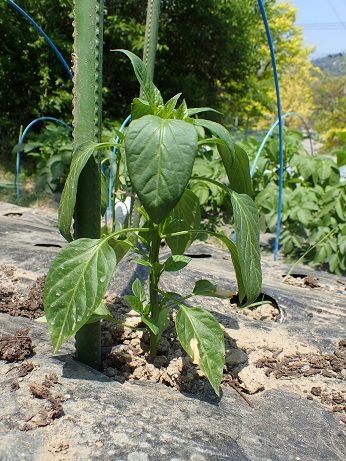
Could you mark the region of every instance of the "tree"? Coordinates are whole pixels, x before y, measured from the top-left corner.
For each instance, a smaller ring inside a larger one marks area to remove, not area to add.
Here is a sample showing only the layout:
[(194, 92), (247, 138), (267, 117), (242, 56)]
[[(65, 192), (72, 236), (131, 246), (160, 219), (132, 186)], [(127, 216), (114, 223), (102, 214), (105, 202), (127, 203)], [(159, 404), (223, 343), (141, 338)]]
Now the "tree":
[[(288, 3), (276, 3), (272, 0), (268, 0), (267, 5), (267, 14), (275, 49), (280, 85), (283, 112), (294, 111), (307, 118), (311, 115), (314, 107), (312, 84), (317, 80), (318, 70), (309, 60), (309, 56), (314, 49), (303, 45), (303, 38), (302, 29), (295, 25), (297, 9)], [(260, 59), (260, 66), (257, 73), (258, 81), (253, 84), (255, 91), (264, 93), (261, 98), (254, 98), (253, 109), (263, 115), (268, 115), (276, 112), (275, 105), (276, 98), (269, 50), (266, 40), (262, 37), (257, 40)], [(287, 123), (294, 125), (296, 120), (292, 119)], [(265, 31), (262, 26), (262, 36)]]

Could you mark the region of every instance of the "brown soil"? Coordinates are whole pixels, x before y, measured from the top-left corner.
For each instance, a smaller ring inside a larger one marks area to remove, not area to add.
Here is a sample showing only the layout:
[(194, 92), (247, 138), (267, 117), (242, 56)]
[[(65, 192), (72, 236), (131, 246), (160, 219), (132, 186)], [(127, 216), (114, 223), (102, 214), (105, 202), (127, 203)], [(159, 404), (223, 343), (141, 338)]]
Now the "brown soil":
[(284, 283), (295, 286), (306, 288), (326, 288), (321, 283), (317, 277), (314, 277), (305, 275), (297, 276), (299, 275), (294, 276), (290, 275), (288, 277), (284, 279)]
[[(107, 322), (102, 322), (102, 344), (104, 348), (110, 347), (110, 351), (103, 362), (104, 373), (109, 377), (120, 382), (129, 381), (146, 381), (162, 383), (179, 391), (200, 394), (210, 393), (210, 386), (204, 375), (197, 366), (193, 364), (178, 342), (172, 317), (169, 326), (160, 340), (157, 356), (152, 363), (148, 363), (149, 341), (149, 336), (147, 332), (134, 330)], [(224, 369), (225, 377), (224, 382), (240, 390), (236, 379), (237, 373), (232, 371), (238, 366), (247, 362), (247, 357), (245, 352), (237, 348), (236, 344), (230, 337), (226, 337), (226, 364)], [(139, 317), (119, 298), (115, 296), (107, 298), (109, 308), (115, 311), (118, 318), (122, 320), (128, 325), (135, 327), (142, 327)]]
[(31, 338), (28, 334), (30, 329), (20, 329), (16, 331), (14, 335), (5, 335), (0, 338), (0, 359), (9, 361), (9, 362), (25, 360), (26, 359), (34, 354), (34, 352)]
[[(239, 315), (240, 330), (226, 329), (226, 360), (223, 383), (232, 387), (251, 405), (245, 394), (253, 394), (265, 389), (284, 388), (305, 396), (309, 399), (317, 399), (339, 415), (341, 420), (346, 421), (345, 391), (342, 387), (342, 381), (346, 376), (346, 341), (340, 341), (333, 354), (324, 354), (317, 350), (288, 335), (284, 327), (279, 325), (270, 334), (270, 339), (267, 332), (241, 322), (241, 317), (247, 316), (255, 320), (276, 320), (279, 310), (271, 304), (265, 304), (254, 309), (242, 309), (231, 303), (231, 309)], [(107, 321), (102, 323), (102, 347), (107, 354), (103, 362), (103, 371), (109, 377), (120, 382), (130, 381), (147, 381), (161, 383), (180, 391), (202, 395), (206, 393), (213, 395), (209, 384), (204, 375), (181, 348), (176, 337), (174, 325), (174, 316), (169, 326), (161, 339), (156, 359), (152, 363), (148, 363), (149, 337), (148, 332), (121, 326)], [(43, 315), (43, 293), (44, 277), (40, 277), (26, 290), (19, 290), (14, 268), (3, 265), (0, 269), (0, 311), (13, 315), (35, 318)], [(45, 400), (46, 406), (26, 422), (24, 430), (48, 424), (62, 413), (61, 399), (49, 396), (48, 387), (43, 383), (39, 386), (30, 387), (32, 394)], [(31, 341), (27, 334), (28, 330), (21, 330), (12, 336), (6, 336), (0, 339), (0, 358), (7, 360), (24, 360), (33, 353)], [(117, 318), (133, 328), (142, 328), (140, 318), (117, 295), (108, 295), (106, 302)], [(19, 389), (20, 377), (32, 372), (31, 362), (24, 362), (17, 370), (18, 377), (11, 384), (12, 391)], [(311, 287), (310, 281), (305, 287)]]
[(43, 304), (43, 290), (45, 277), (39, 277), (25, 290), (19, 288), (18, 279), (15, 274), (15, 268), (12, 266), (0, 266), (0, 312), (9, 314), (13, 316), (20, 316), (35, 319), (44, 315)]
[(275, 321), (280, 313), (276, 307), (269, 303), (264, 304), (257, 306), (254, 308), (243, 308), (239, 307), (236, 303), (231, 303), (231, 309), (238, 314), (243, 315), (251, 319), (256, 320), (262, 320), (260, 321), (266, 320)]
[(56, 383), (58, 385), (58, 379), (56, 375), (52, 374), (45, 377), (44, 381), (40, 384), (34, 381), (28, 383), (29, 389), (34, 398), (41, 399), (49, 403), (48, 407), (44, 404), (38, 413), (36, 413), (26, 421), (26, 423), (19, 429), (26, 431), (34, 429), (38, 427), (43, 427), (49, 425), (56, 419), (64, 415), (62, 403), (64, 399), (61, 395), (52, 395), (52, 389)]
[[(278, 379), (298, 379), (303, 377), (307, 378), (309, 377), (322, 376), (326, 378), (334, 378), (341, 381), (345, 379), (346, 375), (346, 340), (340, 340), (333, 353), (308, 353), (306, 354), (298, 353), (290, 355), (284, 355), (281, 359), (274, 356), (270, 358), (261, 358), (256, 363), (256, 368), (265, 368), (265, 373), (268, 377), (271, 375)], [(341, 420), (346, 423), (346, 388), (339, 391), (324, 389), (320, 386), (312, 386), (307, 397), (310, 400), (317, 398), (324, 404), (330, 407), (335, 412), (340, 413)]]

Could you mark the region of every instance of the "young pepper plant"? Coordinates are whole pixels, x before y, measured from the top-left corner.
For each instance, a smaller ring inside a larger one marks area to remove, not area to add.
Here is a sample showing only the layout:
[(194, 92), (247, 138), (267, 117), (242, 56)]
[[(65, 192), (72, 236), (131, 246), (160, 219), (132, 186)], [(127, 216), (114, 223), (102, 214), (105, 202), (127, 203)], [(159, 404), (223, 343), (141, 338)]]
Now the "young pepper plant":
[[(45, 312), (51, 338), (55, 352), (84, 325), (103, 319), (112, 320), (112, 315), (103, 302), (114, 268), (129, 249), (137, 253), (136, 262), (149, 268), (149, 295), (137, 278), (132, 286), (132, 294), (125, 297), (126, 301), (140, 316), (150, 335), (150, 347), (149, 360), (154, 360), (160, 338), (168, 325), (171, 308), (176, 309), (175, 324), (178, 339), (186, 352), (204, 373), (218, 395), (222, 377), (225, 351), (223, 330), (213, 315), (202, 307), (189, 305), (192, 296), (207, 296), (222, 297), (213, 283), (207, 280), (196, 281), (194, 288), (186, 297), (174, 292), (165, 292), (160, 289), (160, 278), (163, 272), (174, 272), (186, 267), (191, 259), (183, 254), (200, 232), (200, 208), (198, 199), (189, 188), (193, 166), (199, 143), (216, 143), (229, 181), (229, 187), (208, 178), (197, 179), (211, 181), (228, 193), (232, 207), (236, 236), (234, 242), (222, 234), (209, 233), (221, 241), (229, 251), (235, 269), (240, 299), (243, 304), (251, 303), (259, 296), (261, 285), (258, 212), (251, 196), (252, 191), (247, 154), (239, 147), (234, 147), (230, 134), (223, 126), (212, 121), (192, 117), (211, 108), (188, 109), (185, 101), (178, 105), (179, 94), (165, 103), (159, 91), (149, 77), (142, 61), (130, 51), (118, 50), (128, 55), (145, 99), (134, 98), (132, 105), (132, 120), (118, 147), (125, 156), (128, 174), (134, 191), (140, 199), (141, 224), (136, 228), (123, 229), (99, 239), (82, 238), (72, 242), (71, 230), (78, 178), (86, 163), (95, 151), (110, 145), (91, 143), (80, 146), (73, 158), (70, 172), (62, 196), (59, 214), (60, 231), (70, 242), (59, 254), (53, 262), (47, 276), (44, 295)], [(164, 261), (158, 257), (162, 240), (166, 242), (172, 254)], [(199, 139), (200, 131), (210, 132), (211, 138)], [(134, 244), (131, 235), (137, 235), (138, 244)]]

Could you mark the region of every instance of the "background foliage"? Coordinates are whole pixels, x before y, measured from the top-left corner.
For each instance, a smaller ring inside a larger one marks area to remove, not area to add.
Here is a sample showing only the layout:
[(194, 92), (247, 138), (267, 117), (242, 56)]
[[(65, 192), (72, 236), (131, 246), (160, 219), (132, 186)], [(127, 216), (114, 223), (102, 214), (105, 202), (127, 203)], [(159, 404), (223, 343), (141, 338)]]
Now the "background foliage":
[[(253, 117), (268, 113), (274, 106), (273, 80), (264, 30), (256, 0), (162, 0), (156, 71), (155, 79), (165, 98), (182, 91), (190, 107), (208, 105), (221, 109), (226, 116), (226, 122), (233, 124), (236, 116), (238, 125), (258, 123)], [(0, 116), (1, 134), (0, 145), (2, 157), (9, 157), (9, 146), (16, 143), (20, 123), (25, 125), (35, 117), (42, 115), (59, 116), (67, 122), (71, 120), (71, 83), (66, 72), (45, 42), (23, 17), (1, 2), (0, 7), (0, 34), (2, 38), (2, 52), (0, 56)], [(123, 118), (130, 112), (129, 103), (138, 92), (138, 86), (124, 57), (109, 50), (119, 48), (129, 49), (141, 56), (143, 45), (146, 9), (146, 2), (139, 0), (108, 0), (106, 4), (104, 46), (104, 111), (105, 123)], [(279, 71), (284, 74), (289, 68), (301, 83), (301, 94), (306, 93), (307, 78), (311, 67), (307, 58), (309, 51), (303, 47), (299, 29), (294, 26), (295, 10), (284, 4), (276, 5), (275, 0), (266, 0), (266, 6), (278, 54)], [(26, 10), (42, 27), (57, 45), (69, 63), (72, 49), (72, 0), (18, 0), (18, 4)], [(283, 93), (294, 84), (283, 78)], [(304, 78), (296, 71), (305, 65)], [(298, 94), (297, 88), (291, 93)]]

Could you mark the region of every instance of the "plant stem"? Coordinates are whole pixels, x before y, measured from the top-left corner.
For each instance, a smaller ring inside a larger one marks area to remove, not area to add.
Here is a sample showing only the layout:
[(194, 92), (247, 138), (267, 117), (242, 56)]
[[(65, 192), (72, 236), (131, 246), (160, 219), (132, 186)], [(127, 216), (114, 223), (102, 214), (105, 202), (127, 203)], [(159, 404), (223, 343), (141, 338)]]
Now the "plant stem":
[[(73, 102), (74, 128), (74, 143), (76, 147), (85, 142), (99, 140), (101, 132), (101, 122), (102, 58), (103, 36), (103, 0), (74, 0), (74, 98)], [(96, 159), (92, 156), (81, 173), (78, 185), (77, 197), (75, 211), (75, 238), (100, 238), (100, 181), (99, 166)], [(82, 326), (76, 335), (76, 355), (77, 359), (96, 369), (100, 369), (101, 363), (101, 345), (100, 322)]]
[[(161, 239), (158, 229), (155, 225), (154, 230), (152, 236), (151, 245), (149, 255), (149, 260), (153, 265), (150, 269), (150, 297), (151, 315), (151, 319), (156, 323), (158, 322), (159, 318), (160, 311), (158, 299), (158, 286), (160, 274), (156, 267), (159, 260), (159, 254)], [(159, 338), (159, 335), (155, 335), (151, 330), (150, 333), (150, 349), (149, 360), (152, 361), (156, 357)]]

